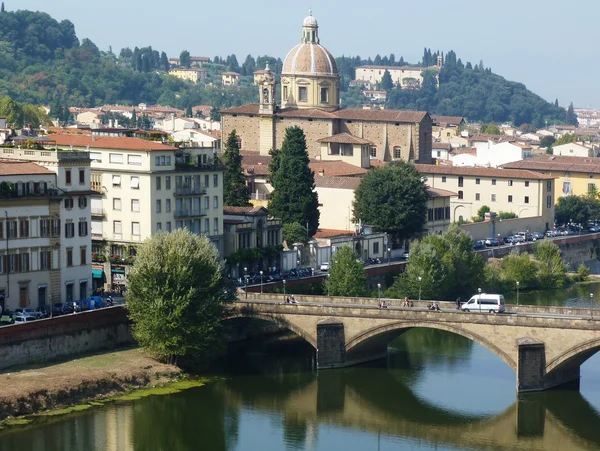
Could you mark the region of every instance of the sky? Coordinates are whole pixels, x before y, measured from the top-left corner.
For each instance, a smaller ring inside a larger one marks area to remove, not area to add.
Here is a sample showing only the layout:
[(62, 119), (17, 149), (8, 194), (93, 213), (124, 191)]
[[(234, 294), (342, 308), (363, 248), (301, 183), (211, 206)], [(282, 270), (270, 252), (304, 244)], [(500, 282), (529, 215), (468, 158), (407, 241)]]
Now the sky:
[(170, 3), (163, 0), (105, 0), (94, 2), (82, 2), (78, 0), (4, 0), (6, 10), (26, 9), (46, 12), (58, 20), (68, 19), (73, 22), (79, 39), (87, 37), (103, 50), (113, 49), (117, 55), (122, 47), (149, 46), (175, 57), (184, 49), (196, 56), (224, 56), (235, 53), (241, 65), (247, 54), (268, 55), (284, 58), (287, 52), (300, 41), (302, 21), (311, 7), (319, 25), (321, 42), (334, 56), (359, 55), (364, 58), (393, 53), (411, 63), (416, 63), (421, 59), (424, 47), (445, 52), (453, 49), (463, 61), (480, 62), (505, 78), (523, 83), (531, 90), (549, 101), (557, 100), (565, 108), (572, 101), (576, 107), (600, 108), (600, 95), (596, 74), (600, 69), (600, 51), (595, 34), (596, 18), (600, 16), (600, 2), (596, 0), (546, 0), (542, 1), (520, 0), (489, 1), (473, 0), (441, 0), (415, 1), (380, 0), (373, 4), (360, 0), (325, 0), (293, 3), (288, 0), (269, 0), (189, 1)]

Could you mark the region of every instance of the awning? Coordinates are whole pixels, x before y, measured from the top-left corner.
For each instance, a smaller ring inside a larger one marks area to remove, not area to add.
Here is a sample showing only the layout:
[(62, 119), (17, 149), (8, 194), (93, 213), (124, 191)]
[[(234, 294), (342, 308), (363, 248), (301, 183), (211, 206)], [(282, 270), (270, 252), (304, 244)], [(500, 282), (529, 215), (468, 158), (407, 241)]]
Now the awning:
[(92, 276), (93, 278), (102, 279), (104, 278), (104, 271), (100, 269), (92, 269)]
[(114, 273), (119, 274), (125, 274), (125, 270), (117, 269), (112, 269), (111, 271), (114, 275)]

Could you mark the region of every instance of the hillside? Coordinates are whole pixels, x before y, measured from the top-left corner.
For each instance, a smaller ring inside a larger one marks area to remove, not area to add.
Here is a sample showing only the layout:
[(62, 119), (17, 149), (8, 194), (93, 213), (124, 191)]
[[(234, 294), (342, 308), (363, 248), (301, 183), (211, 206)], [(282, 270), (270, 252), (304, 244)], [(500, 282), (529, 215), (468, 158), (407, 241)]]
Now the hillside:
[[(485, 68), (482, 63), (477, 65), (465, 64), (457, 58), (455, 52), (449, 51), (444, 59), (444, 65), (439, 74), (439, 90), (436, 81), (436, 71), (427, 71), (423, 74), (424, 78), (423, 87), (419, 90), (404, 90), (396, 88), (389, 90), (386, 107), (392, 109), (403, 109), (424, 110), (436, 115), (463, 116), (471, 121), (490, 122), (512, 122), (517, 126), (526, 123), (542, 127), (547, 123), (576, 123), (576, 118), (556, 103), (550, 103), (533, 93), (520, 83), (509, 81), (492, 72), (490, 68)], [(337, 60), (343, 75), (343, 84), (347, 87), (356, 66), (374, 63), (369, 60), (342, 57)], [(342, 100), (349, 105), (363, 100), (355, 88), (347, 91)], [(426, 68), (436, 60), (437, 53), (431, 54), (426, 51), (424, 57)], [(401, 65), (405, 64), (401, 57)]]

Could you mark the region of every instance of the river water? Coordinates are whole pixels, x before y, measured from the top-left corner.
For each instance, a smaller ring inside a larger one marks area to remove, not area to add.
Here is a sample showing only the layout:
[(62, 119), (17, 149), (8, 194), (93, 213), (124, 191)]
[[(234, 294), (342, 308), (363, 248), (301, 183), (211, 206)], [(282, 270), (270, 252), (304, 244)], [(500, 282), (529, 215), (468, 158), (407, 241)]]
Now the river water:
[[(427, 329), (412, 329), (391, 343), (387, 361), (347, 369), (314, 371), (312, 349), (299, 339), (260, 343), (232, 352), (213, 383), (172, 395), (154, 396), (130, 402), (117, 402), (78, 413), (46, 420), (0, 432), (0, 451), (185, 451), (190, 450), (229, 451), (432, 450), (444, 451), (465, 450), (600, 450), (600, 355), (594, 356), (583, 365), (580, 392), (564, 389), (517, 396), (515, 389), (515, 374), (502, 360), (483, 347), (463, 337), (442, 331)], [(520, 294), (520, 302), (535, 303), (535, 294)], [(600, 291), (600, 284), (584, 286), (583, 293)]]

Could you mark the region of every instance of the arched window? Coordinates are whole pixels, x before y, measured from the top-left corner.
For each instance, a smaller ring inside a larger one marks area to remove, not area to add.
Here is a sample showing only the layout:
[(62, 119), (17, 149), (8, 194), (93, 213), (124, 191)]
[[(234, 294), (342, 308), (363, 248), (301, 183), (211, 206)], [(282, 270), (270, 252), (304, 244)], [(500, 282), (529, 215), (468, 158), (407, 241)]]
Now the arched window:
[(463, 199), (463, 192), (464, 191), (460, 190), (458, 192), (458, 199)]
[(459, 176), (458, 179), (458, 185), (459, 187), (463, 187), (464, 185), (464, 178), (461, 176)]
[(401, 153), (401, 147), (398, 146), (393, 148), (393, 155), (394, 159), (400, 159), (402, 158)]

